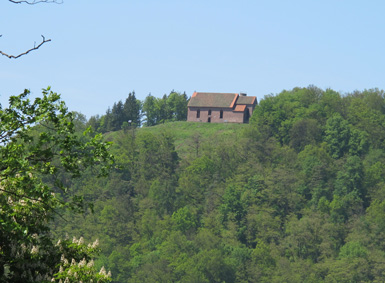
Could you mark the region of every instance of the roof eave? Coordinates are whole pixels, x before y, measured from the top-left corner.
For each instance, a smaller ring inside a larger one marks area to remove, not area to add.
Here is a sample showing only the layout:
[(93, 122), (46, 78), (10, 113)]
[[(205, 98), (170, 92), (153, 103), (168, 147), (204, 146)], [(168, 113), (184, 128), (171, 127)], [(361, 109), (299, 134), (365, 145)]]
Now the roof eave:
[(239, 96), (239, 95), (237, 92), (234, 96), (234, 98), (231, 104), (230, 103), (230, 108), (234, 108), (235, 103)]

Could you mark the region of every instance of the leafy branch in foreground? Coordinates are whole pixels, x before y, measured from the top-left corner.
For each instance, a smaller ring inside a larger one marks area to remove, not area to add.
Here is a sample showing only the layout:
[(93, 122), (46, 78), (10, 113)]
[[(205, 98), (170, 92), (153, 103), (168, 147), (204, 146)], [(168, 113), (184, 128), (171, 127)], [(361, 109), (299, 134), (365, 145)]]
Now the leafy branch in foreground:
[[(59, 278), (60, 259), (63, 255), (67, 258), (80, 261), (84, 258), (90, 260), (89, 250), (74, 249), (72, 245), (65, 241), (60, 245), (55, 245), (48, 227), (49, 222), (60, 209), (71, 208), (83, 208), (83, 199), (75, 195), (70, 198), (70, 190), (59, 176), (66, 176), (70, 178), (77, 178), (88, 168), (92, 167), (98, 176), (105, 176), (114, 163), (113, 157), (108, 150), (110, 144), (102, 141), (102, 135), (90, 136), (89, 131), (85, 131), (82, 135), (78, 135), (75, 130), (73, 113), (69, 111), (58, 94), (53, 92), (49, 89), (43, 90), (43, 96), (31, 102), (28, 98), (29, 91), (10, 98), (8, 108), (0, 109), (0, 281), (25, 282), (40, 280), (50, 280), (55, 277)], [(109, 281), (107, 277), (102, 280), (98, 282)]]

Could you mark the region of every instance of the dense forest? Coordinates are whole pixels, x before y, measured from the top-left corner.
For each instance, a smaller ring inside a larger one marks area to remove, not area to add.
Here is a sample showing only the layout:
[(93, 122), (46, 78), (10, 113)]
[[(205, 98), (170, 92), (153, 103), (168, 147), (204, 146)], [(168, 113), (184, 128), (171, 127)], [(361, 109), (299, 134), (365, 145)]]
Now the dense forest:
[[(181, 122), (171, 122), (151, 127), (122, 126), (128, 115), (118, 125), (108, 129), (104, 128), (108, 114), (115, 112), (114, 108), (101, 118), (78, 123), (79, 132), (94, 122), (95, 129), (105, 133), (105, 139), (113, 142), (112, 151), (116, 158), (117, 166), (107, 179), (96, 179), (91, 167), (77, 180), (68, 180), (73, 190), (93, 206), (91, 210), (77, 216), (67, 213), (55, 220), (51, 227), (57, 237), (82, 236), (88, 241), (99, 240), (102, 252), (95, 264), (112, 271), (113, 282), (382, 282), (385, 277), (385, 173), (385, 94), (382, 90), (374, 89), (342, 94), (330, 89), (323, 90), (312, 86), (265, 96), (256, 108), (249, 124), (212, 124)], [(153, 126), (156, 120), (173, 121), (172, 117), (152, 119), (148, 114), (144, 125)], [(139, 118), (128, 117), (139, 126)]]

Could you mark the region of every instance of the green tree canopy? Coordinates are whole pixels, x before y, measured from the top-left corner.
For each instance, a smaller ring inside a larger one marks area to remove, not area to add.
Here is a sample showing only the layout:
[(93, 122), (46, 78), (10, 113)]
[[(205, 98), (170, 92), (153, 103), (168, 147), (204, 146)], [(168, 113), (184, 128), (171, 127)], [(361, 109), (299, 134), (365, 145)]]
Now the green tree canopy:
[[(113, 158), (108, 151), (109, 144), (102, 141), (102, 136), (88, 137), (87, 131), (82, 135), (78, 135), (75, 130), (74, 114), (67, 109), (64, 102), (60, 100), (60, 96), (49, 89), (43, 90), (43, 96), (31, 102), (28, 98), (29, 90), (18, 96), (10, 96), (9, 107), (0, 109), (0, 242), (0, 281), (26, 282), (50, 280), (54, 278), (68, 277), (65, 272), (72, 268), (64, 260), (73, 258), (77, 265), (84, 257), (84, 261), (79, 267), (86, 266), (90, 260), (91, 252), (96, 251), (94, 246), (87, 247), (82, 241), (63, 241), (57, 244), (51, 235), (48, 225), (54, 215), (66, 208), (81, 210), (85, 207), (82, 198), (72, 194), (64, 179), (78, 177), (88, 168), (92, 166), (98, 176), (105, 176), (113, 163)], [(108, 276), (102, 272), (93, 279), (108, 280)], [(79, 277), (82, 271), (78, 270)]]

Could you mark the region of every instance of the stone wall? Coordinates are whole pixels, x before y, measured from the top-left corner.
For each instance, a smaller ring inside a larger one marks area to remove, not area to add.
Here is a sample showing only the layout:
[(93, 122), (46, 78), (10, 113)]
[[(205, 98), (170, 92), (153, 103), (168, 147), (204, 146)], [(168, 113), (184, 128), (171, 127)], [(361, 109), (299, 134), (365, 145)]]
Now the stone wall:
[[(210, 122), (215, 123), (243, 123), (244, 113), (242, 112), (235, 112), (231, 109), (208, 108), (200, 107), (202, 108), (189, 107), (188, 112), (187, 121), (198, 122), (209, 122), (209, 118), (210, 118)], [(220, 118), (220, 113), (221, 109), (223, 112), (223, 118)], [(198, 109), (200, 113), (198, 118), (197, 113)], [(211, 115), (209, 115), (209, 110), (211, 110)]]

